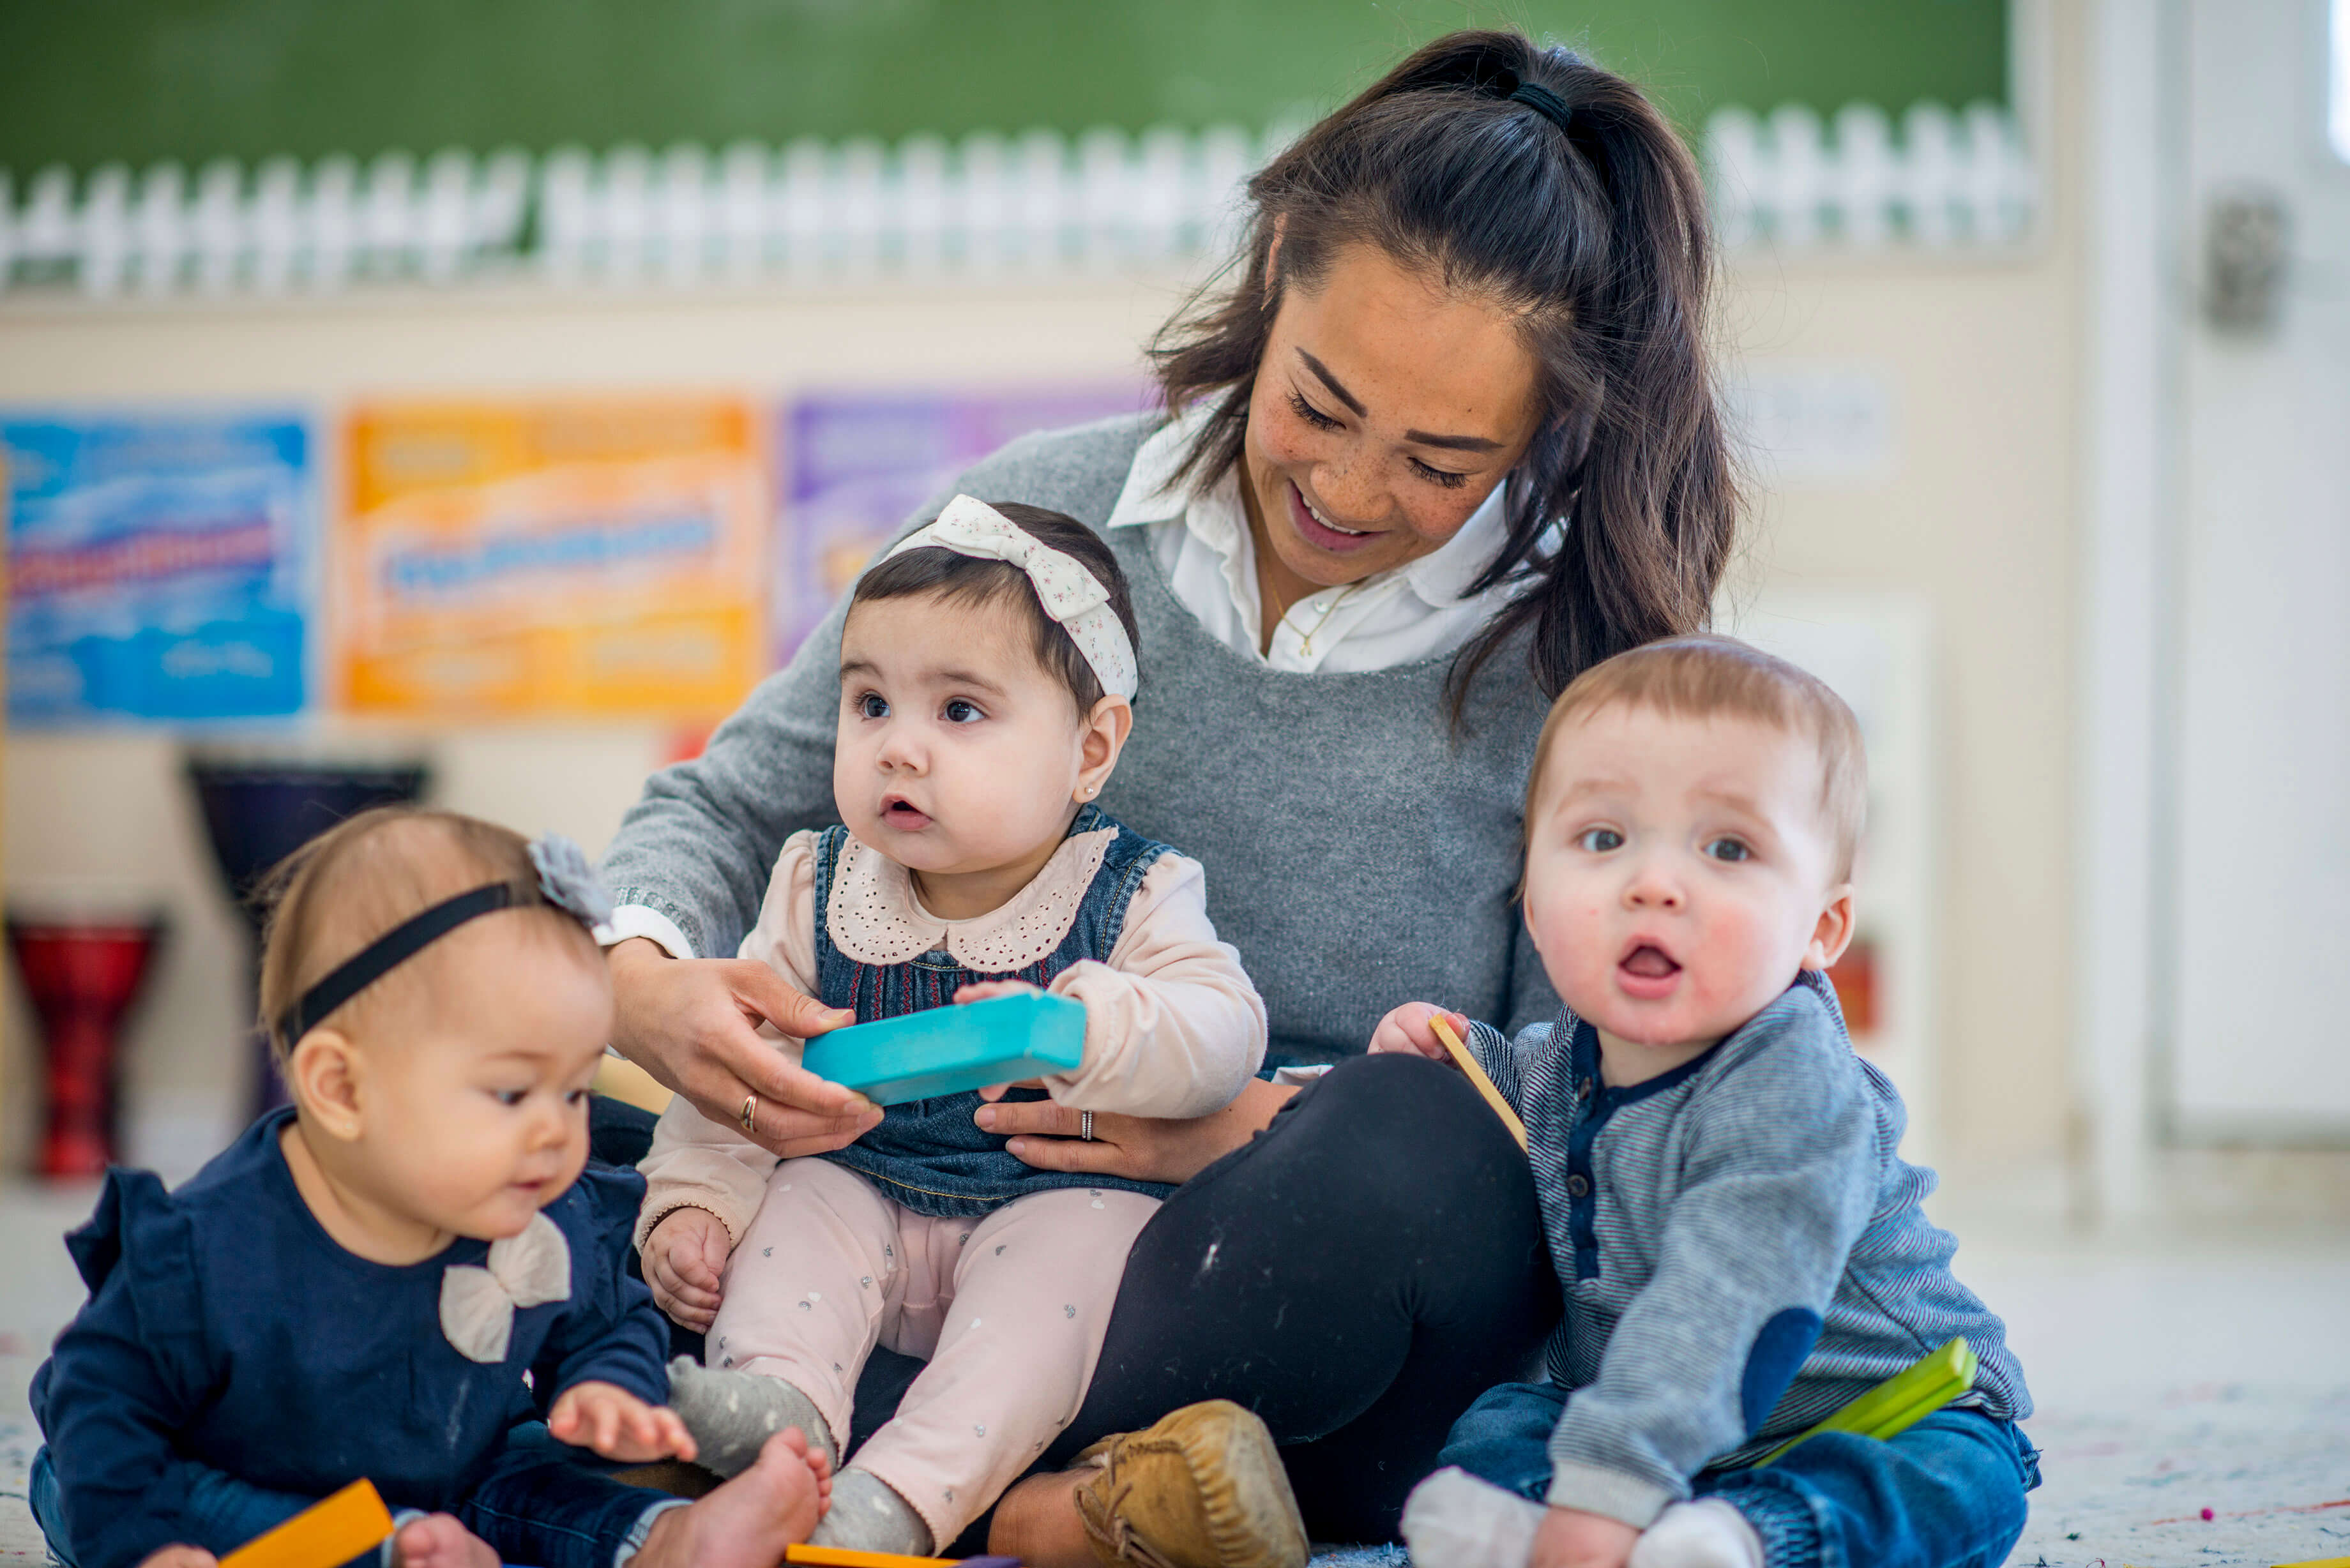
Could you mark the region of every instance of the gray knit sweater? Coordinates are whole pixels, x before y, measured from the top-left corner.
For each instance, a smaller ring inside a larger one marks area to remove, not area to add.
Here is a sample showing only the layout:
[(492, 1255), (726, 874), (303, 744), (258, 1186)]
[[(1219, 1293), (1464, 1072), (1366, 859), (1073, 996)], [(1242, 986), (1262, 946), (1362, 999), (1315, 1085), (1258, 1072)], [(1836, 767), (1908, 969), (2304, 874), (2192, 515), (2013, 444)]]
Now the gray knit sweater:
[(1604, 1085), (1594, 1031), (1567, 1012), (1510, 1038), (1481, 1023), (1471, 1048), (1525, 1122), (1544, 1223), (1567, 1307), (1547, 1353), (1551, 1381), (1573, 1392), (1549, 1445), (1555, 1468), (1546, 1500), (1644, 1527), (1706, 1467), (1743, 1467), (1956, 1335), (1966, 1336), (1980, 1361), (1975, 1388), (1958, 1402), (2008, 1420), (2028, 1417), (2032, 1403), (2000, 1320), (1951, 1273), (1956, 1240), (1927, 1220), (1921, 1207), (1936, 1178), (1898, 1156), (1907, 1114), (1890, 1081), (1854, 1052), (1831, 984), (1808, 970), (1775, 1001), (1703, 1056), (1631, 1087)]
[[(1099, 804), (1119, 821), (1201, 861), (1218, 935), (1234, 945), (1269, 1008), (1272, 1064), (1325, 1062), (1362, 1052), (1378, 1020), (1391, 1006), (1424, 997), (1517, 1027), (1552, 1017), (1558, 1005), (1510, 899), (1519, 871), (1522, 793), (1545, 702), (1530, 677), (1522, 643), (1502, 649), (1477, 679), (1461, 734), (1449, 729), (1443, 700), (1448, 658), (1358, 674), (1274, 671), (1216, 641), (1173, 597), (1139, 527), (1107, 534), (1129, 579), (1140, 630), (1135, 732)], [(702, 757), (654, 774), (605, 857), (604, 870), (619, 903), (660, 910), (703, 955), (733, 951), (754, 921), (773, 862), (788, 834), (837, 822), (831, 774), (844, 601), (713, 735)], [(954, 492), (1054, 508), (1101, 529), (1151, 423), (1131, 417), (1021, 439), (969, 470), (907, 524), (927, 521)]]

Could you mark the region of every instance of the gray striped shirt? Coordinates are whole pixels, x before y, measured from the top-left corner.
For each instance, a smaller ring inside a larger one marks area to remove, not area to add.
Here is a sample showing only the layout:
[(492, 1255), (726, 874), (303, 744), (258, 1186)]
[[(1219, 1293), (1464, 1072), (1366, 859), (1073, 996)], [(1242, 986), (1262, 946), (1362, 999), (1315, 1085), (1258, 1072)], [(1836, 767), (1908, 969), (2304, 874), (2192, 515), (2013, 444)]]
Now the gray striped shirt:
[(1810, 971), (1752, 1020), (1694, 1062), (1627, 1089), (1601, 1084), (1596, 1033), (1568, 1012), (1510, 1038), (1479, 1023), (1471, 1048), (1526, 1123), (1544, 1222), (1567, 1307), (1547, 1353), (1550, 1377), (1573, 1392), (1549, 1446), (1555, 1469), (1548, 1501), (1643, 1524), (1668, 1502), (1688, 1497), (1694, 1473), (1745, 1464), (1956, 1335), (1965, 1335), (1981, 1361), (1972, 1404), (1999, 1417), (2023, 1418), (2031, 1404), (2001, 1322), (1950, 1272), (1957, 1242), (1921, 1212), (1936, 1177), (1898, 1158), (1907, 1114), (1891, 1083), (1853, 1052), (1831, 986)]

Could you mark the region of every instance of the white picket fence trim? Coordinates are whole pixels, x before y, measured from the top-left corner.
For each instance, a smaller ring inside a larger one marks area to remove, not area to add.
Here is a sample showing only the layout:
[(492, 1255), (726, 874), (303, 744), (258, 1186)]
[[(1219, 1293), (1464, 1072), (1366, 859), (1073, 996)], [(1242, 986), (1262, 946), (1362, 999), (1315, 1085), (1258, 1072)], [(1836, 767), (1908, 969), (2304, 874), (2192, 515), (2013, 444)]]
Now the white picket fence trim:
[(1930, 251), (2015, 245), (2027, 235), (2037, 207), (2037, 174), (2012, 113), (1984, 102), (1957, 113), (1927, 100), (1911, 106), (1902, 116), (1898, 140), (1891, 119), (1875, 105), (1853, 103), (1835, 113), (1832, 135), (1814, 111), (1801, 105), (1783, 106), (1763, 119), (1742, 109), (1722, 109), (1707, 124), (1704, 158), (1714, 216), (1723, 244), (1735, 251), (1765, 244), (1794, 252), (1833, 247), (1867, 254), (1898, 246)]
[[(1054, 131), (838, 142), (738, 143), (715, 153), (698, 146), (474, 154), (452, 148), (421, 161), (397, 151), (369, 161), (270, 159), (251, 171), (221, 160), (195, 172), (167, 161), (139, 172), (109, 164), (79, 182), (63, 166), (41, 171), (16, 197), (8, 171), (0, 171), (0, 295), (77, 292), (93, 298), (275, 296), (393, 283), (435, 286), (494, 276), (590, 285), (1049, 275), (1171, 266), (1227, 254), (1236, 238), (1242, 183), (1297, 130), (1285, 124), (1259, 134), (1232, 126), (1088, 130), (1073, 141)], [(2033, 169), (2010, 116), (1985, 104), (1960, 115), (1923, 103), (1905, 113), (1898, 142), (1883, 111), (1860, 104), (1838, 112), (1832, 139), (1810, 109), (1783, 107), (1763, 120), (1738, 109), (1715, 114), (1704, 138), (1709, 180), (1722, 234), (1730, 245), (1941, 248), (2012, 243), (2028, 229), (2035, 202)]]

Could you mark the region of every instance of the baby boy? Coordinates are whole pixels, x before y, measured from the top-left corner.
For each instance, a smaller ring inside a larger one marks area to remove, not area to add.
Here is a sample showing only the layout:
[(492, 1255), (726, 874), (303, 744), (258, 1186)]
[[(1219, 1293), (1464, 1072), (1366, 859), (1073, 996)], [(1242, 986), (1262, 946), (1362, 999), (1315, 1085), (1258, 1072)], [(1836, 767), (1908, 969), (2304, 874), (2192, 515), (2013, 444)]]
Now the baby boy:
[[(2001, 1324), (1950, 1272), (1956, 1243), (1920, 1211), (1935, 1178), (1896, 1154), (1907, 1118), (1893, 1085), (1852, 1050), (1826, 971), (1853, 935), (1851, 870), (1866, 801), (1866, 759), (1853, 714), (1825, 685), (1793, 666), (1729, 639), (1690, 636), (1648, 645), (1594, 666), (1561, 694), (1542, 735), (1527, 798), (1523, 917), (1565, 1010), (1514, 1039), (1456, 1018), (1482, 1064), (1524, 1119), (1547, 1240), (1566, 1302), (1543, 1383), (1492, 1388), (1455, 1424), (1437, 1472), (1415, 1490), (1402, 1524), (1417, 1568), (1803, 1568), (1817, 1563), (1997, 1568), (2021, 1532), (2037, 1457), (2016, 1427), (2030, 1401)], [(1981, 1363), (1974, 1391), (1889, 1440), (1823, 1434), (1759, 1469), (1769, 1450), (1954, 1336), (1966, 1336)], [(1423, 1002), (1388, 1014), (1371, 1048), (1446, 1057)]]

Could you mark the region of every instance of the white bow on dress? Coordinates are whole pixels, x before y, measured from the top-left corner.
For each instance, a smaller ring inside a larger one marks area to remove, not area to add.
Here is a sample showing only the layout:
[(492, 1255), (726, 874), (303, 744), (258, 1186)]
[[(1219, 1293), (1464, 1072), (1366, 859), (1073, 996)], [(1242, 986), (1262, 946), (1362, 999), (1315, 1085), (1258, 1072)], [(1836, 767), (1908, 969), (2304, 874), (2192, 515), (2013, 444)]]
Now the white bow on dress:
[(484, 1265), (451, 1265), (444, 1272), (439, 1304), (440, 1322), (447, 1340), (465, 1357), (487, 1365), (503, 1363), (509, 1348), (515, 1310), (567, 1299), (570, 1293), (571, 1260), (567, 1243), (560, 1229), (541, 1212), (519, 1234), (492, 1242)]

